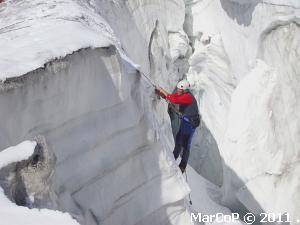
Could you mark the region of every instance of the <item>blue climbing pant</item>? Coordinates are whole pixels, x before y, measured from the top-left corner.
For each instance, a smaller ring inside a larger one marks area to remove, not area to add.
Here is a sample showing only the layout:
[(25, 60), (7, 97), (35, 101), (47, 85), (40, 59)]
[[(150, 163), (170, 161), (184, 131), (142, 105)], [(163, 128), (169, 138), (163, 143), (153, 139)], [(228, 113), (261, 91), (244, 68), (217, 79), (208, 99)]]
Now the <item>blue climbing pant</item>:
[(181, 152), (182, 150), (182, 157), (180, 165), (181, 167), (185, 168), (187, 164), (190, 152), (191, 143), (193, 135), (195, 131), (195, 130), (189, 122), (188, 118), (184, 116), (185, 117), (181, 118), (181, 122), (179, 130), (176, 136), (175, 143), (175, 147), (173, 152), (175, 159), (176, 160)]

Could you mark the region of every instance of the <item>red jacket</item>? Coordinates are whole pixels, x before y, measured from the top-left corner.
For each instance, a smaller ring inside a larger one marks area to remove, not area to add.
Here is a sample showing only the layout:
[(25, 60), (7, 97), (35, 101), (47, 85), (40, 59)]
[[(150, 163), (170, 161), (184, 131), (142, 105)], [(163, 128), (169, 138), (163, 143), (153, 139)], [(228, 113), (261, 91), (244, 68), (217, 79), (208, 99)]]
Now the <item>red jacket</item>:
[(188, 105), (192, 104), (192, 97), (190, 93), (188, 92), (185, 93), (181, 95), (179, 95), (176, 93), (170, 94), (165, 97), (172, 103), (175, 104), (184, 104)]

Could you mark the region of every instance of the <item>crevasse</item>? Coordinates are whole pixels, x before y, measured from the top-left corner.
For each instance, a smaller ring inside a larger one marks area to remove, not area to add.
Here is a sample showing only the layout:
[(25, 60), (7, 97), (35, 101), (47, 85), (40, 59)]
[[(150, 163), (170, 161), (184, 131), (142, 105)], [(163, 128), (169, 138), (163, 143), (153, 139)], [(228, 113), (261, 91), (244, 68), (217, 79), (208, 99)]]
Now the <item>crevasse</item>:
[[(293, 218), (297, 218), (299, 210), (296, 200), (298, 195), (298, 149), (296, 144), (299, 139), (299, 64), (299, 4), (295, 1), (185, 0), (165, 1), (155, 0), (103, 1), (99, 0), (81, 1), (23, 1), (7, 0), (0, 4), (0, 78), (2, 82), (0, 86), (0, 150), (27, 140), (36, 140), (39, 146), (30, 162), (9, 165), (0, 172), (2, 186), (8, 198), (18, 204), (28, 204), (34, 208), (47, 208), (67, 212), (81, 224), (131, 225), (136, 224), (191, 224), (190, 212), (200, 212), (210, 215), (220, 212), (228, 214), (232, 211), (243, 213), (278, 212), (289, 212)], [(138, 73), (137, 66), (155, 82), (169, 91), (173, 90), (175, 83), (186, 75), (193, 86), (192, 90), (198, 100), (203, 121), (202, 126), (194, 137), (190, 163), (195, 170), (189, 167), (189, 186), (185, 181), (172, 157), (173, 139), (166, 103), (156, 99), (151, 86)], [(193, 207), (188, 206), (187, 197), (191, 187), (192, 191)]]

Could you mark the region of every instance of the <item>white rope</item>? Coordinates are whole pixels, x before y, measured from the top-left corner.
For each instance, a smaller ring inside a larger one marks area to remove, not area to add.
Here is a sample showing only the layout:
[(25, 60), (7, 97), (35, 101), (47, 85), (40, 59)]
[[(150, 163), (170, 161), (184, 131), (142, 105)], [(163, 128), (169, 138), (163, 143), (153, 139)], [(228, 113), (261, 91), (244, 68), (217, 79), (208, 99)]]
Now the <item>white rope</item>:
[[(191, 194), (189, 192), (189, 204), (192, 205)], [(187, 173), (185, 169), (186, 182), (187, 184), (188, 182)]]

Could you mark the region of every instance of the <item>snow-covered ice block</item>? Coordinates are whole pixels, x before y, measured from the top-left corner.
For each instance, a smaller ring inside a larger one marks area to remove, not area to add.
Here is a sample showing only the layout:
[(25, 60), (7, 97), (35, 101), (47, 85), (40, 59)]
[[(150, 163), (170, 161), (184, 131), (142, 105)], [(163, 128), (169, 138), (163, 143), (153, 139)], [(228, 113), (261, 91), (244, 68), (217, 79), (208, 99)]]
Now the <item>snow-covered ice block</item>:
[[(48, 225), (58, 224), (71, 225), (79, 225), (68, 213), (64, 213), (57, 211), (45, 209), (31, 209), (22, 206), (18, 206), (14, 203), (9, 200), (5, 195), (3, 190), (0, 186), (0, 205), (1, 225), (20, 225), (24, 224), (37, 225), (43, 224)], [(9, 164), (28, 159), (34, 152), (36, 142), (32, 141), (25, 141), (17, 145), (0, 151), (0, 169), (8, 165)]]

